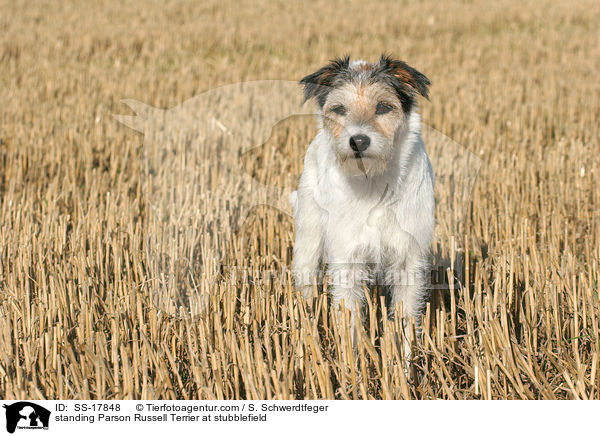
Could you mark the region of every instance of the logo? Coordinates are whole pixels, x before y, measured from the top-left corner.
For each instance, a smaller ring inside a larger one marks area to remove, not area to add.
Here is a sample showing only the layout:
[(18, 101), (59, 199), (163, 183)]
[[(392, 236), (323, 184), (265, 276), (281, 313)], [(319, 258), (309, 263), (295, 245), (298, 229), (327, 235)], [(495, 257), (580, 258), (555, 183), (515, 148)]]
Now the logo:
[(2, 405), (6, 410), (6, 428), (9, 433), (14, 433), (16, 429), (48, 429), (50, 416), (51, 412), (43, 407), (31, 402), (21, 401), (23, 402), (17, 402), (10, 405)]

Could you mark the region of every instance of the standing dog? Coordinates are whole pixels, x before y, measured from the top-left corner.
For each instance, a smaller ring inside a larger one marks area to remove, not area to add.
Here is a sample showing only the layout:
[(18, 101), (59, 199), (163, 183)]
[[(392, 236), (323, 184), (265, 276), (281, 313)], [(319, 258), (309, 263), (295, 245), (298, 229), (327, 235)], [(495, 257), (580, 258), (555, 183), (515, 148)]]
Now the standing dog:
[(291, 194), (290, 201), (295, 217), (294, 273), (296, 286), (307, 298), (312, 296), (320, 276), (322, 262), (326, 262), (328, 272), (332, 279), (330, 290), (335, 308), (341, 303), (352, 313), (352, 341), (356, 342), (357, 310), (359, 317), (365, 302), (364, 286), (380, 285), (389, 292), (390, 314), (401, 304), (404, 316), (416, 316), (422, 310), (427, 292), (425, 276), (428, 264), (434, 221), (433, 171), (420, 134), (420, 117), (417, 112), (416, 94), (428, 97), (429, 80), (421, 73), (401, 61), (383, 55), (378, 62), (351, 61), (348, 57), (334, 61), (299, 81), (304, 87), (305, 100), (314, 99), (318, 105), (319, 132), (307, 150), (298, 190)]

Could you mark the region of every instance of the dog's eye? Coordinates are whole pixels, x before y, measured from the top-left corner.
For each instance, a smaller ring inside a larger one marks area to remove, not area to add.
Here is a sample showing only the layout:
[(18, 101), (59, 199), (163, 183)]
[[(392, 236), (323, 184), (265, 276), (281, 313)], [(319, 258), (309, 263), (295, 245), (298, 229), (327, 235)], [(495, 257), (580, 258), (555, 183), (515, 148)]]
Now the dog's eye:
[(342, 105), (338, 105), (331, 108), (331, 111), (337, 114), (342, 116), (346, 114), (346, 108)]
[(386, 114), (393, 110), (392, 106), (382, 102), (379, 102), (376, 107), (375, 114), (380, 115)]

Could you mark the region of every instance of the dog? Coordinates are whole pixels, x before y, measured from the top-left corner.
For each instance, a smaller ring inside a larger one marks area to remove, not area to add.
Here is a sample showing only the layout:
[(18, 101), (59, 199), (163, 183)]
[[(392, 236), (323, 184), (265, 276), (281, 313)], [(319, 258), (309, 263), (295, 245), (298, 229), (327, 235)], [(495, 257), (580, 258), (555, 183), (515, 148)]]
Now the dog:
[(425, 75), (401, 61), (383, 54), (377, 62), (371, 63), (362, 60), (350, 61), (349, 57), (339, 58), (301, 80), (305, 101), (314, 100), (317, 105), (318, 133), (307, 149), (298, 188), (289, 197), (295, 220), (295, 239), (293, 251), (293, 268), (296, 288), (307, 298), (313, 297), (322, 279), (322, 264), (326, 263), (331, 282), (329, 289), (334, 307), (344, 307), (351, 312), (352, 342), (356, 343), (357, 326), (366, 302), (365, 286), (380, 285), (388, 295), (390, 317), (394, 316), (397, 307), (401, 306), (404, 318), (416, 317), (422, 312), (428, 292), (426, 276), (434, 225), (434, 174), (421, 137), (421, 121), (417, 109), (417, 94), (427, 98), (430, 82)]

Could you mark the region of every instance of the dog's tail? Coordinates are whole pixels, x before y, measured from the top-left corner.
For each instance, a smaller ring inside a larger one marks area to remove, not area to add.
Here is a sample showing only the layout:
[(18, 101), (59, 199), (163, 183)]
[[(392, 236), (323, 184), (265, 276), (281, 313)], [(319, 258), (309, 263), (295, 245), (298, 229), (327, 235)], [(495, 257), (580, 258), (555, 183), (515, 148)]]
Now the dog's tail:
[(289, 199), (290, 206), (291, 208), (294, 216), (296, 214), (297, 206), (297, 191), (290, 192)]

